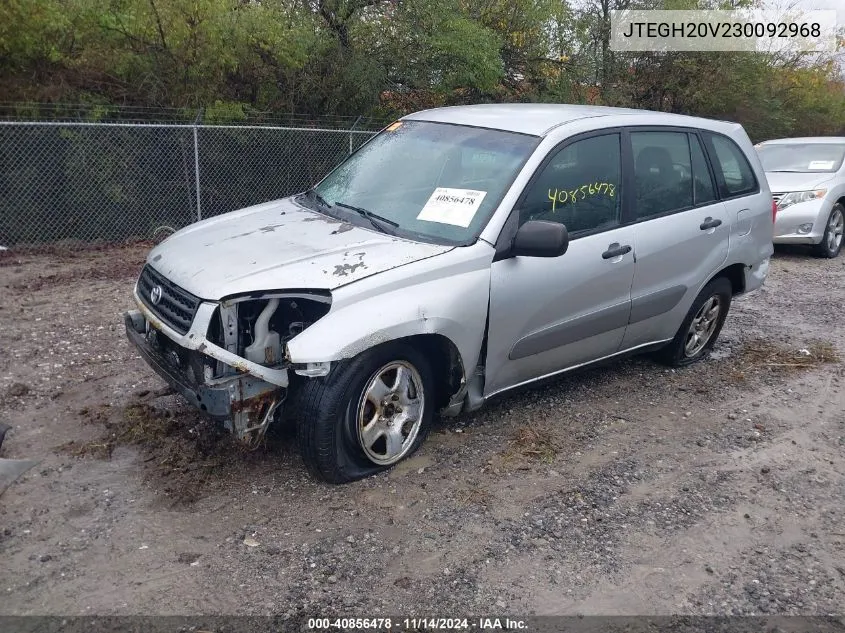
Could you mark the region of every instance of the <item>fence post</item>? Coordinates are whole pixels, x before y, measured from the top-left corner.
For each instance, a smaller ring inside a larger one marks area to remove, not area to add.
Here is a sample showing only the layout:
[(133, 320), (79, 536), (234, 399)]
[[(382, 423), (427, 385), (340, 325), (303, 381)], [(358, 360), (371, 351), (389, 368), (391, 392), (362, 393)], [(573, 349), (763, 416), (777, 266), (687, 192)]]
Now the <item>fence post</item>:
[(351, 155), (353, 151), (353, 132), (363, 115), (359, 115), (351, 127), (349, 131), (349, 155)]
[(198, 126), (202, 116), (202, 109), (199, 109), (193, 125), (194, 154), (195, 170), (195, 187), (197, 220), (202, 220), (201, 203), (200, 172), (199, 163), (198, 132)]

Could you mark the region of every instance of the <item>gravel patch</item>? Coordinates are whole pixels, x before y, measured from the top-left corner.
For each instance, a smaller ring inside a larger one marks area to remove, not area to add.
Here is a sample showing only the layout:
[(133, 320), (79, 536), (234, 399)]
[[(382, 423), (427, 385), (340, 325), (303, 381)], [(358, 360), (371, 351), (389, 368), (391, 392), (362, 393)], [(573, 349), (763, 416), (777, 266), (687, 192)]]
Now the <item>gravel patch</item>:
[(841, 315), (845, 291), (845, 257), (820, 261), (797, 251), (777, 253), (764, 289), (736, 301), (712, 357), (684, 370), (668, 370), (645, 358), (630, 359), (503, 395), (478, 412), (439, 422), (421, 452), (390, 471), (346, 486), (330, 487), (309, 478), (299, 460), (289, 430), (281, 429), (258, 451), (244, 451), (167, 390), (125, 341), (120, 313), (131, 306), (131, 289), (147, 248), (144, 244), (82, 252), (62, 249), (0, 254), (0, 367), (0, 422), (10, 425), (0, 457), (39, 459), (0, 499), (0, 614), (219, 614), (299, 616), (531, 614), (841, 615), (845, 601), (845, 431)]

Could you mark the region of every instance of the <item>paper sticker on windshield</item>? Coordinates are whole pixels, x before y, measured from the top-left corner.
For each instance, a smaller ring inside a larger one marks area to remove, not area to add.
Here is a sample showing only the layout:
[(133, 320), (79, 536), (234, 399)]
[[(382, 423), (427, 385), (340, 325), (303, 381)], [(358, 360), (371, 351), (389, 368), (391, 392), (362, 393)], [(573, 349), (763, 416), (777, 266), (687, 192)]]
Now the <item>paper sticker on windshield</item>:
[(452, 188), (437, 188), (426, 203), (417, 217), (420, 220), (435, 222), (463, 227), (468, 227), (479, 208), (487, 192), (481, 191)]
[(835, 164), (835, 161), (811, 161), (809, 164), (808, 169), (813, 170), (832, 170)]

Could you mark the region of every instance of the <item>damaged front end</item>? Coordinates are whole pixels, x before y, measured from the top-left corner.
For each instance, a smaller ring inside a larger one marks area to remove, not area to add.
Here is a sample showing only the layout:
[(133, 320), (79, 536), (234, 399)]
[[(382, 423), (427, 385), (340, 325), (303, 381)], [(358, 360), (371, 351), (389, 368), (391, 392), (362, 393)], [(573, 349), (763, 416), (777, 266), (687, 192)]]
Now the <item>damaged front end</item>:
[(133, 293), (139, 309), (126, 312), (124, 316), (127, 336), (150, 366), (176, 391), (204, 413), (220, 421), (241, 440), (251, 444), (259, 443), (272, 422), (282, 418), (290, 384), (289, 370), (304, 375), (323, 375), (329, 367), (292, 367), (286, 357), (286, 343), (330, 311), (331, 295), (326, 291), (267, 292), (235, 296), (219, 301), (205, 301), (170, 282), (148, 264), (143, 270)]

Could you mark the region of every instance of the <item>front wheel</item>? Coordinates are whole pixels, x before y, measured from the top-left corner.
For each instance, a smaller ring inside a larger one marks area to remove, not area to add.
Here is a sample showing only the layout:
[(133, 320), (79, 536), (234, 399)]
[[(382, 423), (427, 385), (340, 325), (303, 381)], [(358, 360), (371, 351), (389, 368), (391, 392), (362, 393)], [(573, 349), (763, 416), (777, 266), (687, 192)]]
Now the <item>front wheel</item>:
[(814, 251), (817, 256), (825, 258), (833, 258), (837, 256), (842, 248), (843, 234), (845, 231), (845, 208), (842, 204), (838, 203), (833, 206), (827, 221), (821, 243), (815, 246)]
[(656, 353), (656, 359), (665, 364), (676, 367), (688, 365), (704, 357), (714, 345), (725, 321), (732, 298), (732, 283), (724, 277), (718, 277), (707, 284), (697, 296), (673, 340)]
[(425, 357), (413, 347), (403, 343), (389, 343), (364, 352), (353, 359), (339, 363), (326, 377), (306, 380), (299, 396), (297, 427), (300, 451), (307, 467), (316, 476), (331, 483), (343, 483), (359, 479), (391, 467), (417, 450), (429, 432), (435, 405), (434, 380), (430, 365)]

